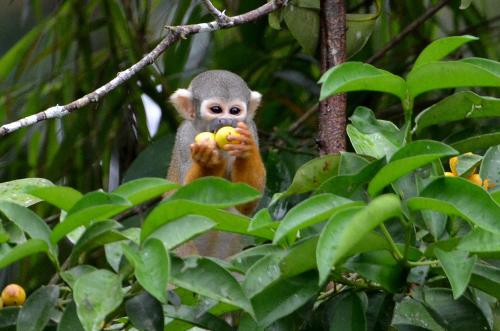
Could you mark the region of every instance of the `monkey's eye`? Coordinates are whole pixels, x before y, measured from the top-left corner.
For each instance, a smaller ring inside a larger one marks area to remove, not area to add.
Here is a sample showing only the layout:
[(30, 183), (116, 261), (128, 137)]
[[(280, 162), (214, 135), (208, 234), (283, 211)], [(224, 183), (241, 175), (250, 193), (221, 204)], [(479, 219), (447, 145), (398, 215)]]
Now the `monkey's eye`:
[(231, 107), (229, 111), (231, 115), (237, 115), (242, 111), (237, 107)]
[(219, 114), (223, 112), (222, 108), (219, 106), (214, 106), (210, 107), (211, 112), (217, 114)]

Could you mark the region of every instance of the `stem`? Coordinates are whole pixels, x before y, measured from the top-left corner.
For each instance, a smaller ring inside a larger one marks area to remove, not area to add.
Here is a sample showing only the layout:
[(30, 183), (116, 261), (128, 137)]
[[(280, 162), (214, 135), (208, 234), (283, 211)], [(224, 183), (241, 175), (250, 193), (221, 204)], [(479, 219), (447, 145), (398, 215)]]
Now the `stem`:
[(380, 228), (384, 236), (388, 242), (390, 246), (393, 253), (394, 258), (399, 261), (403, 260), (403, 256), (397, 247), (391, 235), (387, 229), (384, 224), (380, 224)]
[(438, 260), (427, 260), (425, 261), (406, 261), (406, 264), (411, 267), (422, 266), (436, 266), (440, 263), (439, 262)]
[(405, 99), (403, 100), (402, 104), (404, 112), (405, 124), (405, 139), (406, 143), (408, 143), (412, 141), (412, 119), (413, 115), (414, 101), (413, 97), (407, 95)]

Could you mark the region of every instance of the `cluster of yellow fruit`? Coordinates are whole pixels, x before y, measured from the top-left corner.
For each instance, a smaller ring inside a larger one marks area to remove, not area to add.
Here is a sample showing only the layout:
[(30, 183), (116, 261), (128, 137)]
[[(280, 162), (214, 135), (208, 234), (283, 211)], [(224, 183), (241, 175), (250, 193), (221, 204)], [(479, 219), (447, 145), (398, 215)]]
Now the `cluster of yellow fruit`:
[(215, 134), (211, 132), (202, 132), (198, 134), (195, 138), (195, 143), (200, 143), (204, 141), (214, 141), (221, 150), (227, 143), (237, 144), (240, 142), (236, 141), (229, 141), (227, 138), (230, 136), (237, 136), (241, 135), (236, 131), (236, 129), (230, 126), (226, 126), (219, 129)]
[(22, 287), (16, 284), (8, 284), (3, 290), (1, 294), (0, 307), (1, 308), (4, 306), (18, 306), (22, 305), (25, 301), (26, 297), (26, 293)]
[[(467, 177), (466, 178), (473, 183), (479, 186), (481, 186), (486, 190), (494, 186), (489, 184), (489, 179), (487, 179), (487, 178), (483, 180), (477, 172), (477, 168), (473, 168), (472, 170), (472, 174)], [(449, 177), (458, 176), (457, 167), (458, 161), (458, 157), (453, 157), (449, 159), (449, 164), (451, 172), (445, 172), (445, 176), (451, 176)], [(470, 154), (472, 153), (468, 153), (466, 154)]]

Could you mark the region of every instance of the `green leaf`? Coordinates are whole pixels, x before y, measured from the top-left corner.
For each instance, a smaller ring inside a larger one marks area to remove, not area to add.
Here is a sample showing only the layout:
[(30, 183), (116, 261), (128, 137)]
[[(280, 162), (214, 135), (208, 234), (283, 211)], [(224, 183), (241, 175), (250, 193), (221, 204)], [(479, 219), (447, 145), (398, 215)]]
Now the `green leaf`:
[(429, 140), (421, 140), (407, 144), (396, 152), (392, 157), (389, 163), (382, 168), (369, 183), (368, 190), (369, 193), (372, 197), (376, 195), (385, 187), (399, 178), (427, 164), (446, 156), (451, 156), (459, 153), (452, 148), (442, 143)]
[(496, 267), (489, 265), (485, 263), (477, 263), (474, 268), (471, 276), (470, 285), (483, 291), (495, 297), (495, 298), (500, 299), (500, 269)]
[(121, 227), (121, 224), (113, 220), (109, 220), (91, 224), (86, 230), (79, 239), (73, 248), (71, 255), (71, 259), (74, 260), (78, 258), (83, 253), (90, 253), (94, 249), (109, 243), (122, 240), (127, 239), (127, 237), (115, 230)]
[(485, 181), (487, 178), (490, 186), (494, 185), (493, 190), (495, 191), (500, 189), (500, 144), (489, 148), (484, 155), (483, 160), (481, 164), (481, 168), (479, 173), (481, 178)]
[(459, 9), (464, 10), (468, 8), (472, 3), (472, 0), (462, 0), (460, 1), (460, 5)]
[(315, 253), (319, 236), (312, 236), (299, 241), (284, 252), (279, 265), (281, 276), (289, 278), (298, 275), (310, 270), (316, 269), (316, 258)]
[(452, 143), (451, 146), (457, 150), (462, 153), (469, 152), (475, 150), (482, 149), (486, 149), (492, 146), (500, 144), (500, 132), (498, 133), (490, 133), (471, 137)]
[(432, 314), (422, 303), (409, 297), (405, 297), (402, 301), (397, 303), (396, 306), (392, 323), (396, 327), (400, 325), (408, 325), (420, 328), (421, 330), (446, 331), (439, 323), (437, 323)]
[(203, 303), (195, 307), (184, 305), (174, 306), (168, 305), (164, 306), (165, 315), (178, 321), (184, 321), (190, 324), (183, 328), (168, 324), (164, 331), (192, 330), (195, 330), (199, 328), (192, 328), (192, 326), (197, 326), (205, 330), (230, 331), (235, 331), (232, 327), (223, 320), (218, 318), (209, 312)]
[(248, 297), (252, 297), (259, 293), (281, 277), (281, 274), (279, 264), (283, 256), (284, 252), (277, 253), (268, 255), (259, 260), (247, 270), (242, 286), (245, 292)]
[(460, 241), (457, 247), (458, 249), (470, 252), (478, 253), (483, 252), (500, 252), (500, 233), (493, 233), (483, 230), (479, 228), (476, 228), (466, 235), (460, 239)]
[(425, 64), (440, 60), (458, 48), (466, 43), (480, 39), (469, 35), (464, 35), (462, 36), (453, 36), (449, 37), (441, 38), (432, 42), (420, 53), (415, 62), (413, 70)]
[(322, 76), (319, 82), (323, 84), (321, 90), (320, 100), (323, 100), (332, 95), (346, 92), (366, 90), (390, 93), (397, 96), (401, 99), (405, 99), (407, 87), (404, 79), (387, 71), (379, 69), (371, 65), (360, 62), (345, 62), (330, 69)]
[(304, 50), (304, 52), (310, 55), (315, 55), (317, 48), (319, 39), (320, 25), (320, 19), (318, 11), (292, 5), (289, 5), (284, 8), (284, 20), (290, 32)]
[(41, 200), (26, 192), (28, 189), (35, 188), (50, 186), (55, 185), (47, 179), (39, 178), (24, 178), (16, 180), (0, 183), (0, 200), (4, 200), (12, 202), (27, 207), (37, 203)]
[(407, 78), (408, 90), (413, 98), (425, 92), (437, 89), (475, 86), (488, 87), (486, 86), (496, 87), (500, 87), (500, 74), (479, 65), (470, 63), (464, 60), (459, 61), (438, 61), (425, 64), (411, 71)]
[(260, 327), (264, 328), (279, 319), (290, 314), (302, 306), (317, 294), (319, 290), (317, 277), (315, 273), (308, 273), (291, 278), (283, 279), (258, 294), (252, 298), (252, 304), (255, 310), (256, 319)]
[(439, 260), (444, 271), (450, 283), (453, 293), (453, 297), (455, 300), (463, 294), (467, 287), (471, 277), (472, 271), (477, 259), (477, 256), (467, 258), (468, 252), (457, 250), (447, 252), (440, 249), (435, 249), (434, 251), (436, 256)]
[(7, 201), (0, 201), (0, 210), (9, 220), (17, 225), (20, 229), (28, 234), (32, 239), (40, 239), (46, 242), (50, 250), (51, 257), (55, 262), (57, 255), (57, 246), (53, 245), (50, 240), (50, 229), (43, 219), (29, 209), (15, 203)]
[(19, 313), (17, 321), (17, 331), (42, 331), (47, 324), (50, 318), (50, 313), (56, 304), (57, 300), (59, 297), (59, 287), (51, 285), (49, 286), (42, 286), (29, 296)]
[(243, 250), (242, 252), (236, 254), (229, 258), (232, 265), (237, 269), (244, 273), (253, 265), (259, 260), (265, 256), (280, 252), (285, 250), (280, 247), (269, 244), (262, 244), (264, 245), (257, 246)]
[(201, 257), (188, 257), (183, 261), (177, 258), (172, 258), (172, 283), (178, 286), (222, 302), (228, 303), (241, 308), (245, 311), (252, 315), (254, 314), (252, 306), (236, 279), (225, 269), (210, 259)]
[(381, 251), (373, 251), (354, 256), (344, 264), (347, 269), (360, 275), (366, 279), (379, 284), (386, 290), (391, 293), (398, 293), (404, 285), (403, 278), (404, 280), (403, 270), (402, 266), (395, 260), (389, 251), (385, 250)]
[(296, 194), (306, 193), (313, 190), (319, 186), (326, 180), (331, 177), (338, 174), (338, 170), (340, 159), (340, 155), (328, 155), (322, 157), (316, 158), (306, 163), (299, 168), (296, 173), (291, 184), (286, 191), (274, 195), (270, 204), (271, 206), (280, 199)]
[(465, 91), (456, 93), (427, 108), (416, 116), (415, 121), (416, 125), (413, 131), (418, 133), (422, 129), (433, 125), (456, 121), (478, 118), (499, 117), (500, 113), (498, 110), (500, 106), (500, 99), (486, 96), (481, 96), (469, 91)]
[(216, 208), (228, 208), (237, 205), (257, 200), (262, 194), (254, 188), (244, 183), (233, 183), (220, 177), (202, 177), (177, 190), (169, 200), (189, 200), (200, 204), (212, 206)]
[(280, 222), (275, 234), (273, 241), (274, 245), (278, 243), (288, 236), (292, 236), (292, 241), (299, 230), (313, 225), (326, 220), (334, 213), (344, 209), (364, 204), (361, 202), (354, 202), (348, 199), (330, 194), (322, 194), (308, 198), (292, 208)]
[(277, 10), (268, 14), (268, 23), (271, 28), (277, 30), (281, 30), (282, 12), (281, 10)]
[(292, 2), (295, 6), (303, 8), (317, 9), (318, 11), (320, 8), (320, 0), (293, 0)]
[(278, 225), (278, 222), (275, 222), (272, 217), (268, 209), (269, 208), (262, 208), (253, 216), (248, 228), (248, 232), (252, 232), (252, 231), (264, 228), (271, 228), (275, 229)]
[(68, 211), (74, 206), (76, 202), (82, 198), (82, 194), (78, 191), (72, 188), (63, 186), (52, 186), (48, 187), (38, 187), (30, 189), (27, 192), (53, 205), (62, 210)]
[(142, 292), (126, 302), (126, 311), (127, 315), (134, 326), (135, 327), (140, 330), (157, 331), (164, 331), (164, 316), (162, 306), (160, 302), (146, 292)]
[(122, 247), (124, 254), (134, 267), (136, 277), (141, 286), (145, 289), (158, 300), (163, 303), (167, 302), (166, 293), (167, 295), (167, 285), (169, 277), (170, 265), (169, 256), (162, 243), (159, 239), (150, 238), (145, 243), (143, 248), (139, 251), (134, 250), (131, 246), (123, 244)]
[(349, 209), (333, 215), (321, 233), (316, 252), (316, 256), (320, 278), (320, 284), (326, 280), (331, 268), (338, 262), (371, 231), (377, 226), (386, 220), (401, 215), (401, 209), (400, 201), (394, 194), (386, 194), (378, 197), (371, 201), (366, 207), (355, 209)]
[(456, 167), (457, 176), (461, 176), (463, 177), (472, 175), (475, 171), (477, 167), (481, 162), (482, 158), (481, 156), (470, 153), (466, 154), (460, 155), (459, 154), (457, 162)]
[(0, 260), (0, 269), (5, 267), (25, 257), (39, 253), (48, 253), (48, 245), (46, 241), (39, 239), (30, 239), (23, 243), (17, 245), (6, 253), (1, 255)]
[(215, 227), (216, 223), (212, 221), (207, 217), (195, 215), (187, 215), (167, 223), (160, 227), (151, 234), (148, 238), (156, 238), (160, 240), (168, 251), (189, 240)]
[(87, 194), (74, 205), (68, 213), (64, 221), (56, 226), (53, 230), (51, 236), (51, 242), (56, 243), (69, 233), (80, 226), (85, 226), (89, 224), (93, 221), (101, 221), (117, 215), (132, 206), (130, 202), (119, 195), (100, 192), (93, 192), (88, 194)]
[(373, 112), (369, 109), (365, 107), (357, 107), (350, 119), (351, 123), (347, 127), (347, 133), (354, 148), (357, 153), (370, 156), (379, 159), (385, 156), (389, 156), (393, 154), (395, 150), (399, 149), (403, 143), (403, 134), (391, 121), (377, 120)]
[(143, 178), (132, 180), (121, 185), (113, 191), (113, 193), (119, 195), (128, 200), (134, 205), (138, 205), (153, 198), (157, 197), (166, 192), (175, 189), (179, 188), (181, 185), (169, 181), (165, 179), (161, 178), (147, 177), (149, 178)]
[(433, 310), (446, 330), (490, 330), (488, 323), (480, 309), (464, 295), (456, 300), (453, 299), (451, 291), (452, 290), (440, 288), (424, 288), (422, 291), (421, 300), (426, 306)]
[(495, 233), (500, 233), (500, 225), (497, 220), (500, 213), (500, 207), (484, 189), (460, 177), (442, 177), (435, 180), (431, 183), (421, 192), (420, 197), (410, 198), (407, 203), (409, 208), (415, 210), (430, 209), (450, 215), (454, 215), (459, 216), (467, 220), (488, 231)]
[(76, 305), (79, 318), (85, 331), (97, 331), (101, 329), (107, 315), (117, 308), (121, 303), (123, 299), (123, 294), (121, 286), (121, 281), (119, 276), (106, 270), (97, 270), (83, 275), (75, 282), (73, 294)]
[(212, 220), (217, 224), (215, 229), (224, 231), (250, 235), (270, 240), (273, 236), (273, 232), (269, 229), (260, 229), (248, 234), (247, 230), (250, 218), (227, 211), (217, 209), (213, 207), (186, 200), (174, 200), (167, 201), (154, 208), (152, 212), (147, 216), (144, 222), (141, 233), (141, 241), (143, 241), (155, 231), (162, 226), (179, 218), (190, 214), (204, 216)]
[(359, 296), (355, 292), (349, 291), (340, 294), (335, 303), (335, 309), (331, 318), (330, 325), (330, 330), (355, 331), (362, 330), (366, 330), (366, 317), (362, 302)]
[(84, 331), (81, 323), (78, 317), (76, 309), (76, 305), (73, 301), (67, 305), (62, 315), (57, 331)]
[(346, 49), (347, 58), (351, 58), (361, 50), (365, 46), (373, 32), (378, 14), (346, 14), (346, 23), (347, 27), (346, 36), (347, 51)]
[(96, 268), (90, 265), (78, 265), (66, 271), (65, 271), (60, 274), (62, 279), (73, 289), (74, 285), (78, 278), (79, 278), (83, 275), (93, 272), (97, 270)]

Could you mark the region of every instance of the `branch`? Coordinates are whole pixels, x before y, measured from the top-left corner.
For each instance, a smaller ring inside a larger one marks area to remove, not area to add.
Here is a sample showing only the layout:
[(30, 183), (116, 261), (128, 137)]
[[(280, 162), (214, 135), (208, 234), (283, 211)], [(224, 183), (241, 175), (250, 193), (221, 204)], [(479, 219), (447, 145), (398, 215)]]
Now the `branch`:
[(217, 9), (212, 3), (210, 0), (203, 0), (204, 3), (210, 13), (216, 17), (217, 21), (220, 24), (224, 24), (228, 22), (229, 20), (229, 18), (225, 15), (225, 11), (222, 12)]
[(393, 39), (385, 46), (379, 51), (367, 60), (367, 63), (372, 63), (376, 62), (382, 58), (387, 52), (398, 44), (409, 34), (415, 30), (429, 18), (432, 16), (449, 2), (452, 0), (442, 0), (434, 6), (428, 8), (424, 13), (410, 24)]
[(169, 47), (180, 39), (185, 39), (187, 36), (203, 32), (210, 32), (228, 28), (254, 21), (286, 5), (287, 0), (274, 0), (244, 14), (232, 17), (228, 17), (224, 13), (220, 13), (208, 0), (204, 0), (206, 5), (211, 5), (213, 14), (216, 11), (225, 17), (223, 22), (216, 21), (205, 23), (167, 27), (168, 33), (153, 50), (136, 63), (127, 69), (118, 73), (116, 77), (104, 85), (76, 100), (65, 105), (57, 105), (35, 114), (23, 118), (11, 123), (6, 124), (0, 127), (0, 136), (4, 136), (21, 128), (26, 127), (45, 120), (55, 118), (60, 118), (67, 115), (72, 112), (84, 107), (91, 103), (96, 103), (113, 90), (130, 79), (145, 67), (151, 64)]

